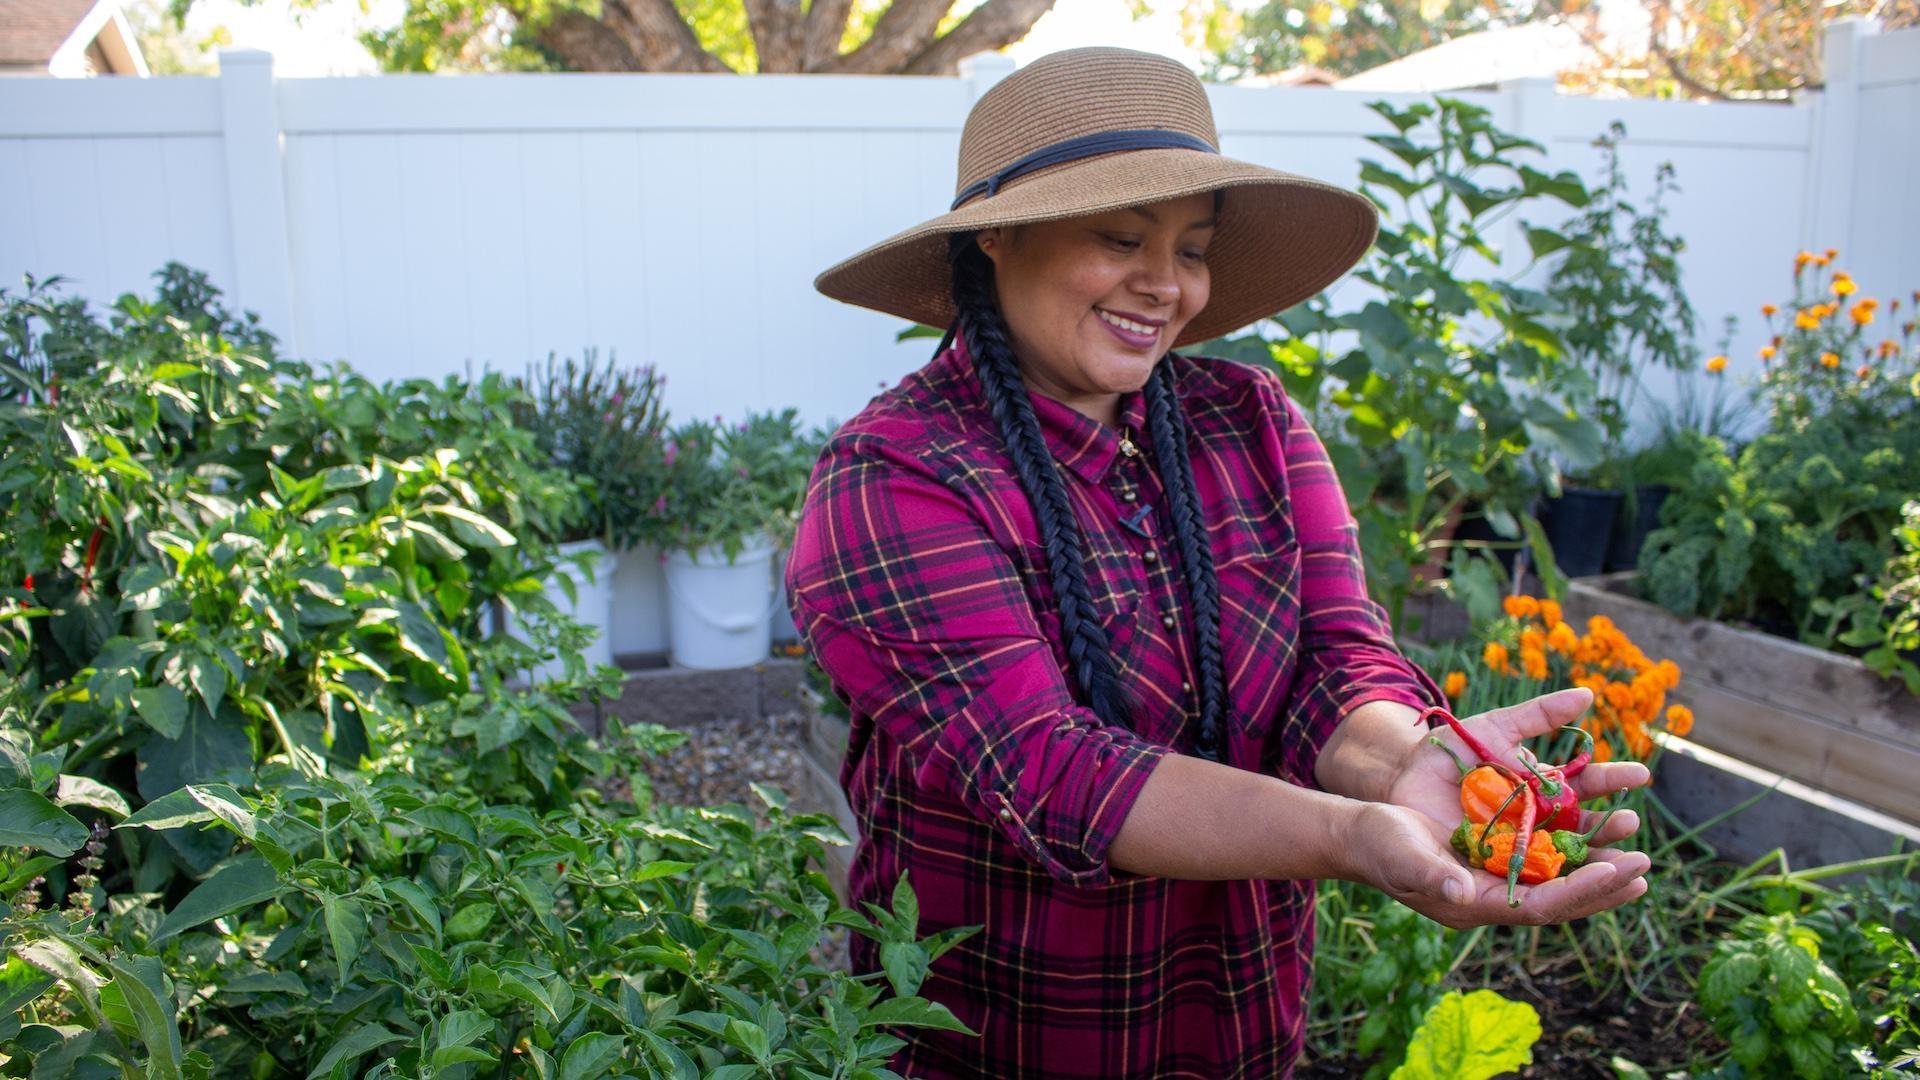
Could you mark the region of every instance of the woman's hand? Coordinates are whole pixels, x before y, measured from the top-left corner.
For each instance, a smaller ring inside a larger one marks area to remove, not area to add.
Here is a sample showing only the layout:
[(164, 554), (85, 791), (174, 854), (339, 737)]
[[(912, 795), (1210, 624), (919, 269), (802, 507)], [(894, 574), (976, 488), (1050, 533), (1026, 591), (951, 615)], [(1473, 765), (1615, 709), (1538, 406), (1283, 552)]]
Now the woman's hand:
[[(1458, 769), (1448, 756), (1422, 739), (1414, 745), (1397, 771), (1384, 803), (1370, 804), (1360, 815), (1362, 826), (1356, 838), (1356, 876), (1442, 924), (1457, 928), (1496, 923), (1540, 924), (1573, 920), (1619, 906), (1645, 894), (1650, 860), (1644, 853), (1615, 851), (1602, 846), (1632, 835), (1639, 827), (1638, 816), (1629, 810), (1616, 813), (1595, 839), (1588, 864), (1566, 876), (1516, 890), (1519, 907), (1508, 907), (1505, 879), (1465, 866), (1448, 843), (1461, 818)], [(1578, 688), (1538, 697), (1520, 705), (1463, 719), (1462, 723), (1507, 764), (1518, 767), (1515, 749), (1526, 739), (1577, 722), (1591, 701), (1591, 691)], [(1651, 773), (1640, 763), (1593, 763), (1570, 781), (1582, 801), (1649, 783)], [(1436, 729), (1434, 733), (1470, 763), (1473, 756), (1450, 729)], [(1590, 828), (1600, 816), (1583, 810), (1581, 829)]]

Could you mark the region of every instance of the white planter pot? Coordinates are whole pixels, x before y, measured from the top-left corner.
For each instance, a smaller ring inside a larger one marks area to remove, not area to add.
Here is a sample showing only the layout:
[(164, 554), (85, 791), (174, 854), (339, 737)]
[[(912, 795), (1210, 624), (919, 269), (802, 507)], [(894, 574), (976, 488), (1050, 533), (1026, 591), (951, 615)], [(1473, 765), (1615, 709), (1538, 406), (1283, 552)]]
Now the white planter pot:
[[(591, 581), (573, 561), (560, 562), (555, 569), (555, 578), (548, 581), (543, 593), (558, 609), (595, 630), (595, 638), (580, 654), (590, 670), (598, 665), (611, 665), (613, 653), (609, 636), (612, 610), (614, 559), (599, 540), (585, 540), (560, 545), (557, 550), (564, 560), (583, 552), (591, 553)], [(537, 682), (559, 677), (565, 672), (563, 658), (557, 657), (529, 669), (531, 681)], [(570, 603), (558, 580), (559, 575), (566, 575), (574, 584), (576, 600)], [(525, 638), (516, 619), (508, 615), (509, 633)]]
[(746, 667), (766, 660), (770, 654), (772, 612), (782, 599), (772, 580), (773, 546), (763, 539), (750, 540), (730, 565), (721, 547), (711, 546), (692, 552), (680, 550), (669, 553), (665, 573), (669, 596), (668, 617), (671, 662), (675, 665), (707, 670)]
[(788, 556), (791, 548), (781, 548), (774, 559), (773, 586), (778, 596), (771, 619), (771, 641), (776, 644), (791, 643), (799, 640), (801, 636), (798, 629), (796, 617), (786, 601), (785, 578)]
[(611, 650), (616, 655), (639, 653), (664, 653), (668, 651), (667, 598), (663, 555), (656, 546), (641, 544), (617, 552), (617, 564), (612, 577), (612, 621), (610, 629)]

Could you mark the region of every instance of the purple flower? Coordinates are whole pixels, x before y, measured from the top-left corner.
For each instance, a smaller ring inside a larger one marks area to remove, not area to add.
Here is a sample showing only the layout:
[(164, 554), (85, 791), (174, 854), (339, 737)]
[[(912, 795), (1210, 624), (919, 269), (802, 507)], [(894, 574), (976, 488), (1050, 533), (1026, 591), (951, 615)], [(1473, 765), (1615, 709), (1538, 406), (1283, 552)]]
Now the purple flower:
[(665, 465), (672, 468), (677, 458), (677, 445), (670, 441), (665, 448)]
[(623, 403), (624, 399), (624, 393), (617, 391), (612, 396), (612, 403), (615, 405), (619, 405)]
[(749, 470), (744, 466), (740, 466), (737, 470), (740, 477), (744, 479), (749, 476)]
[(740, 422), (736, 428), (736, 432), (743, 433), (747, 431), (747, 424), (744, 422)]
[(654, 514), (661, 515), (666, 512), (667, 501), (665, 495), (658, 497), (654, 506)]

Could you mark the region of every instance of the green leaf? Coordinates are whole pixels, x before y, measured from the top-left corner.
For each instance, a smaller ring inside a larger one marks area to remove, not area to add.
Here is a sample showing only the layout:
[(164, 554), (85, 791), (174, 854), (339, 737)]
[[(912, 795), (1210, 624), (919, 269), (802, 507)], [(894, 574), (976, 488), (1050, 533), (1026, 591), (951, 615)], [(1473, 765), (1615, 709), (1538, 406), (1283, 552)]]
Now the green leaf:
[(218, 716), (228, 683), (228, 673), (213, 657), (202, 655), (190, 660), (189, 676), (194, 689), (200, 694), (210, 715)]
[(358, 903), (350, 898), (328, 897), (323, 902), (324, 919), (338, 968), (338, 979), (344, 983), (356, 959), (365, 935), (365, 917)]
[(466, 1046), (455, 1046), (436, 1050), (431, 1056), (431, 1060), (436, 1070), (446, 1068), (452, 1065), (466, 1063), (489, 1064), (496, 1063), (498, 1059), (495, 1055), (476, 1047)]
[(105, 811), (125, 819), (131, 811), (124, 796), (114, 789), (92, 778), (68, 774), (60, 774), (54, 800), (62, 806), (82, 805)]
[(114, 975), (113, 984), (120, 992), (133, 1016), (141, 1041), (145, 1043), (148, 1054), (148, 1075), (151, 1080), (178, 1080), (181, 1075), (182, 1051), (180, 1036), (175, 1020), (176, 1009), (171, 988), (158, 956), (128, 956), (118, 961), (109, 960), (108, 966)]
[(1530, 226), (1526, 228), (1526, 237), (1534, 259), (1542, 258), (1571, 245), (1572, 241), (1563, 234), (1556, 230)]
[(902, 997), (913, 996), (923, 983), (928, 971), (929, 959), (926, 950), (916, 943), (906, 942), (889, 942), (881, 947), (881, 961), (888, 979), (897, 994)]
[(420, 886), (410, 879), (388, 879), (382, 882), (382, 886), (389, 895), (397, 896), (432, 933), (437, 940), (443, 932), (439, 911), (431, 896)]
[(494, 904), (482, 901), (463, 906), (445, 925), (446, 937), (457, 942), (472, 940), (483, 933), (492, 920), (496, 910)]
[(1392, 1073), (1392, 1080), (1488, 1080), (1502, 1073), (1516, 1070), (1532, 1061), (1531, 1049), (1543, 1035), (1536, 1010), (1526, 1003), (1508, 1001), (1491, 990), (1477, 990), (1464, 996), (1455, 990), (1444, 995), (1430, 1011), (1408, 1047), (1405, 1062)]
[(228, 784), (190, 785), (183, 790), (196, 802), (205, 808), (217, 819), (226, 824), (241, 836), (251, 841), (257, 837), (256, 820), (237, 791)]
[(895, 998), (887, 999), (870, 1009), (862, 1021), (862, 1028), (885, 1026), (910, 1026), (927, 1027), (973, 1035), (977, 1034), (967, 1027), (942, 1004), (918, 998)]
[(449, 517), (456, 537), (475, 548), (492, 549), (515, 546), (517, 541), (513, 534), (483, 515), (453, 504), (436, 504), (426, 509)]
[(410, 602), (399, 602), (399, 618), (395, 628), (402, 650), (431, 665), (442, 674), (451, 677), (448, 667), (448, 654), (445, 640), (440, 629), (421, 607)]
[[(213, 811), (196, 799), (186, 786), (146, 803), (116, 827), (143, 827), (158, 830), (217, 820)], [(206, 785), (210, 788), (218, 785)]]
[(42, 795), (25, 788), (0, 788), (0, 846), (32, 846), (63, 858), (72, 854), (88, 839), (87, 827)]
[(381, 1024), (371, 1022), (362, 1025), (330, 1047), (328, 1051), (309, 1074), (307, 1080), (311, 1080), (331, 1073), (335, 1064), (344, 1060), (351, 1061), (366, 1053), (393, 1042), (406, 1040), (407, 1036), (395, 1033)]
[(1636, 1063), (1619, 1055), (1614, 1055), (1610, 1061), (1610, 1066), (1615, 1071), (1616, 1080), (1652, 1080), (1650, 1074), (1642, 1067)]
[(197, 886), (160, 922), (151, 940), (155, 944), (203, 922), (276, 898), (286, 891), (271, 867), (256, 853), (248, 853), (237, 858)]
[(592, 1080), (605, 1074), (621, 1056), (624, 1039), (602, 1032), (588, 1032), (573, 1040), (568, 1046), (560, 1061), (558, 1075), (561, 1080)]

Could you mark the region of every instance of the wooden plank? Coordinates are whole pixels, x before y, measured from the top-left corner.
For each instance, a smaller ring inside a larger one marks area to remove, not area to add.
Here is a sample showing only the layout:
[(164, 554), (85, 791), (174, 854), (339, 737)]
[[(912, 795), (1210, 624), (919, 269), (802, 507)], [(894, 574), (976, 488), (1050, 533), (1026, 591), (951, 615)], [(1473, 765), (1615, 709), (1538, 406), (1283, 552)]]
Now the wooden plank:
[(1692, 681), (1685, 677), (1670, 698), (1688, 705), (1695, 712), (1695, 724), (1687, 738), (1709, 748), (1882, 811), (1908, 822), (1920, 824), (1920, 786), (1913, 778), (1920, 775), (1920, 748), (1891, 742), (1712, 683)]
[(1857, 660), (1782, 638), (1735, 628), (1711, 620), (1679, 618), (1656, 605), (1614, 592), (1628, 574), (1572, 582), (1564, 606), (1568, 619), (1582, 628), (1591, 614), (1606, 614), (1652, 658), (1670, 657), (1682, 668), (1682, 688), (1712, 683), (1750, 698), (1824, 720), (1885, 742), (1920, 751), (1920, 699), (1908, 694), (1897, 681), (1881, 679)]

